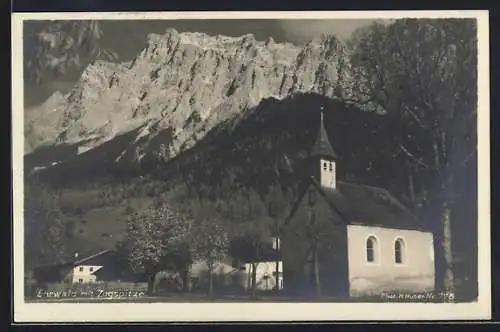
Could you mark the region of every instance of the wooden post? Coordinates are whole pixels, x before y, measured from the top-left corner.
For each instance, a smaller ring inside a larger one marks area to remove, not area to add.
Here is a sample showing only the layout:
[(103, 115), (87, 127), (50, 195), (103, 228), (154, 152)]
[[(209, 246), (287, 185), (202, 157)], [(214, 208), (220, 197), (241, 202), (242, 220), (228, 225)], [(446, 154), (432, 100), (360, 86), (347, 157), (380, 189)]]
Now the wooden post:
[(209, 276), (209, 293), (208, 295), (210, 300), (213, 299), (213, 264), (209, 264), (209, 272), (208, 270)]
[(256, 262), (252, 262), (252, 297), (256, 298), (257, 288), (257, 267), (258, 263)]
[(279, 280), (280, 280), (279, 271), (279, 262), (280, 264), (279, 258), (280, 242), (280, 238), (277, 232), (275, 237), (276, 241), (276, 245), (274, 249), (275, 249), (276, 256), (275, 267), (275, 274), (276, 272), (275, 279), (275, 288), (276, 293), (279, 293), (280, 289), (280, 285)]
[(277, 259), (276, 264), (276, 274), (275, 278), (276, 292), (279, 293), (280, 291), (280, 285), (279, 280), (280, 282), (279, 269), (279, 262)]
[(313, 254), (314, 273), (315, 279), (316, 291), (316, 295), (318, 299), (321, 297), (321, 290), (319, 272), (319, 267), (318, 260), (317, 245), (315, 244), (314, 243)]
[(445, 291), (454, 292), (454, 284), (453, 261), (452, 246), (450, 209), (447, 203), (443, 203), (442, 216), (443, 238), (443, 249), (445, 261), (445, 266), (444, 285)]

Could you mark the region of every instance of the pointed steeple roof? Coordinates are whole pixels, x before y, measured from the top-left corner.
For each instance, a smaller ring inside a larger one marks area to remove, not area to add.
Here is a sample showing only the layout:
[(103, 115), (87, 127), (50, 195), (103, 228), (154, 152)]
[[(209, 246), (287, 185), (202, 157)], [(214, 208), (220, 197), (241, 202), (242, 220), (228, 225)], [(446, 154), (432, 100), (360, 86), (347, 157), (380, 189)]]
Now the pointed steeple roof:
[(312, 149), (311, 148), (310, 156), (321, 157), (327, 157), (333, 159), (337, 159), (337, 156), (330, 143), (327, 133), (325, 129), (323, 117), (323, 111), (321, 111), (321, 118), (320, 125), (317, 137)]

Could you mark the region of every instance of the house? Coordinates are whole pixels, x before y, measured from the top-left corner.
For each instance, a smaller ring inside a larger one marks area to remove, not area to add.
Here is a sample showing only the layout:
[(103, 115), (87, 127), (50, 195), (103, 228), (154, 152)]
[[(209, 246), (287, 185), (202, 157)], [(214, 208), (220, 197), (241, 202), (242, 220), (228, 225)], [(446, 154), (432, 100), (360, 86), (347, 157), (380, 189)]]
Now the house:
[[(214, 288), (219, 290), (228, 289), (232, 289), (242, 287), (245, 279), (244, 272), (232, 263), (231, 259), (228, 256), (227, 258), (215, 263), (212, 271), (214, 286)], [(208, 288), (208, 267), (205, 261), (197, 260), (191, 263), (189, 277), (190, 275), (190, 289), (195, 291)]]
[(385, 291), (395, 291), (416, 292), (434, 289), (434, 257), (433, 234), (414, 217), (411, 212), (385, 189), (337, 181), (337, 156), (330, 144), (321, 113), (321, 119), (318, 135), (307, 160), (310, 177), (300, 191), (300, 198), (294, 205), (281, 233), (281, 249), (283, 260), (284, 292), (312, 296), (319, 291), (322, 296), (344, 297), (379, 294)]
[[(283, 265), (279, 251), (267, 251), (257, 259), (249, 259), (241, 261), (236, 261), (230, 257), (216, 263), (213, 268), (213, 274), (216, 287), (229, 289), (250, 291), (252, 287), (252, 271), (254, 265), (256, 268), (256, 288), (261, 291), (274, 290), (276, 286), (276, 272), (278, 269), (279, 277), (279, 282), (278, 287), (282, 290), (283, 280)], [(192, 283), (191, 287), (196, 288), (202, 285), (208, 281), (208, 267), (205, 262), (197, 260), (193, 262), (190, 268), (190, 278)]]
[(244, 288), (248, 290), (252, 289), (252, 275), (253, 267), (256, 266), (256, 286), (257, 290), (263, 291), (267, 291), (276, 290), (276, 273), (278, 273), (278, 290), (283, 289), (283, 262), (280, 260), (277, 261), (273, 260), (259, 260), (261, 261), (250, 262), (246, 262), (243, 268), (246, 273), (246, 277), (244, 281)]
[(47, 266), (39, 267), (34, 269), (34, 276), (37, 281), (41, 283), (52, 283), (65, 282), (74, 284), (91, 283), (101, 281), (106, 279), (102, 273), (103, 267), (113, 260), (113, 252), (109, 250), (104, 250), (93, 255), (78, 259), (77, 260), (78, 255), (75, 255), (75, 260), (70, 261)]
[(87, 283), (94, 283), (98, 281), (96, 273), (104, 267), (105, 263), (106, 255), (111, 253), (108, 249), (82, 259), (75, 261), (71, 277), (70, 277), (73, 284), (80, 283), (78, 284)]
[[(280, 239), (277, 237), (273, 237), (272, 240), (273, 245), (271, 250), (267, 250), (257, 259), (250, 259), (244, 260), (241, 268), (244, 272), (246, 277), (243, 281), (243, 285), (246, 290), (252, 289), (252, 275), (253, 269), (255, 266), (256, 274), (256, 286), (257, 290), (264, 291), (276, 290), (276, 285), (278, 290), (283, 289), (283, 263), (280, 251), (279, 252)], [(276, 279), (276, 274), (278, 274), (278, 282)]]

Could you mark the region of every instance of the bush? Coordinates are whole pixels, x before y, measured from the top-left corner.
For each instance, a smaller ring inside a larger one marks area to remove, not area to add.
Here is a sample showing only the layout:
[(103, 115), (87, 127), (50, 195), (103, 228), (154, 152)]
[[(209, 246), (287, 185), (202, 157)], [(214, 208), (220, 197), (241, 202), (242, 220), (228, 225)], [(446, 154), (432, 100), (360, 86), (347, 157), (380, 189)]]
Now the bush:
[[(213, 276), (213, 288), (215, 293), (224, 294), (244, 294), (245, 290), (239, 279), (238, 275), (231, 274), (215, 273)], [(197, 277), (191, 277), (192, 288), (191, 291), (194, 292), (201, 292), (208, 293), (209, 288), (209, 284), (208, 271), (204, 271)]]
[(169, 293), (176, 292), (181, 292), (183, 289), (183, 281), (181, 277), (178, 273), (174, 274), (170, 273), (163, 273), (165, 274), (158, 275), (157, 278), (158, 278), (156, 282), (156, 292), (165, 292)]
[(133, 213), (134, 213), (134, 208), (132, 206), (128, 205), (127, 205), (125, 209), (125, 213), (129, 215)]

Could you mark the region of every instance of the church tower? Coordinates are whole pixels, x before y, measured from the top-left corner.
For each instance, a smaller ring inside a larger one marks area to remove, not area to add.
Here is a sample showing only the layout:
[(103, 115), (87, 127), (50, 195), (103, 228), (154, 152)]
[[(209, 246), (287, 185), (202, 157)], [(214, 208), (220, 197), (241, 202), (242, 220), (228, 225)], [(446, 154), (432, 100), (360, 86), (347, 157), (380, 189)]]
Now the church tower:
[(318, 134), (316, 140), (310, 153), (310, 161), (314, 177), (321, 185), (325, 189), (336, 189), (336, 164), (337, 156), (331, 145), (324, 125), (323, 110), (321, 112), (320, 124)]

